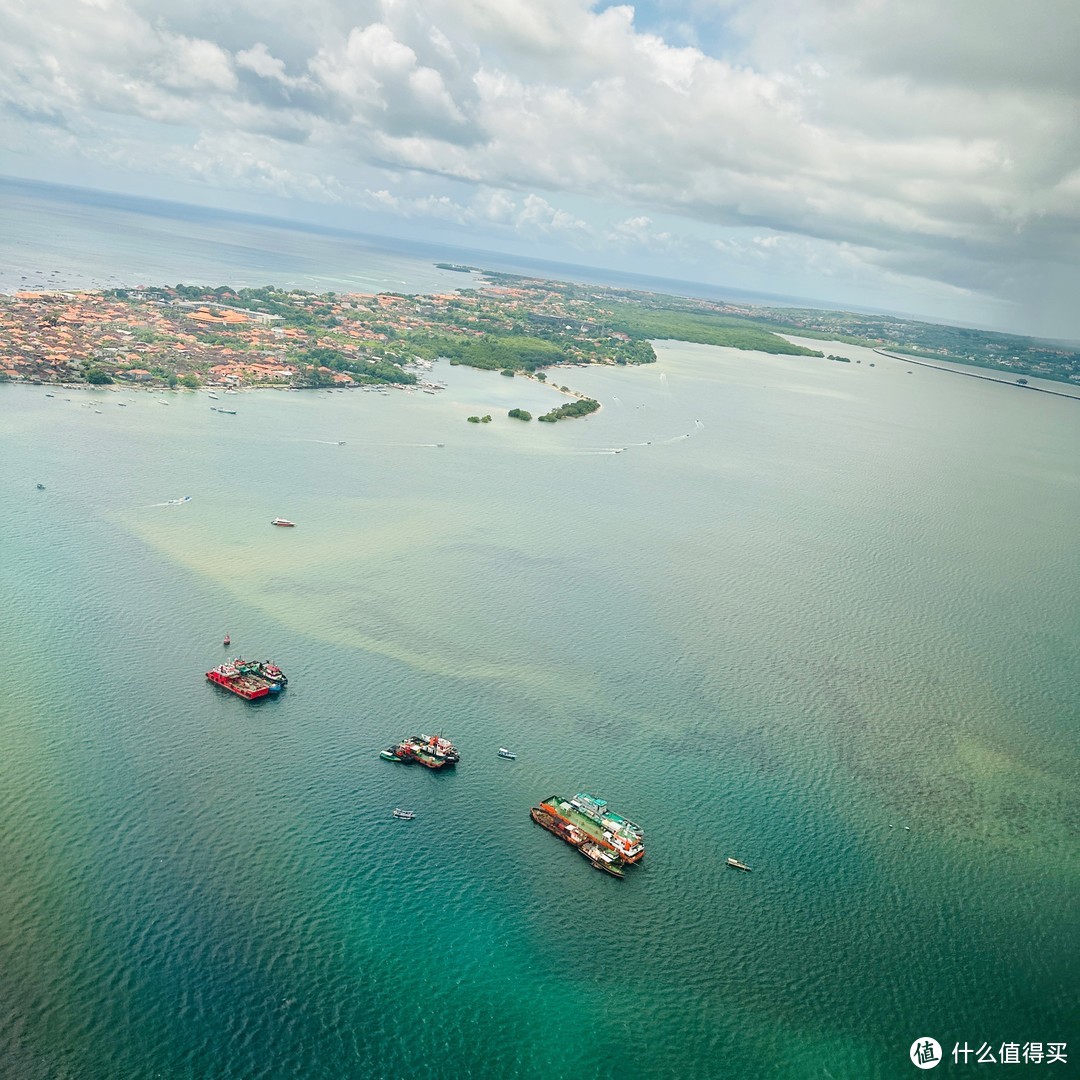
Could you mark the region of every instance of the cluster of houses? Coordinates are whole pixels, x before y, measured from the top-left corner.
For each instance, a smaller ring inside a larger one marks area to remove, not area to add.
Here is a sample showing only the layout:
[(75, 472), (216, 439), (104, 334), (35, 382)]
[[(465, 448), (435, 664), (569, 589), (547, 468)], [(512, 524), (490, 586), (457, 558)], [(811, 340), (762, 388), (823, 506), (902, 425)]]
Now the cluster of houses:
[[(133, 303), (130, 299), (89, 292), (22, 292), (0, 299), (0, 377), (15, 381), (55, 382), (82, 381), (91, 369), (114, 379), (143, 384), (163, 383), (171, 376), (194, 376), (201, 383), (237, 384), (246, 383), (289, 384), (298, 368), (286, 359), (289, 347), (308, 343), (305, 335), (277, 324), (277, 316), (206, 304)], [(219, 328), (229, 336), (223, 340), (205, 333)]]

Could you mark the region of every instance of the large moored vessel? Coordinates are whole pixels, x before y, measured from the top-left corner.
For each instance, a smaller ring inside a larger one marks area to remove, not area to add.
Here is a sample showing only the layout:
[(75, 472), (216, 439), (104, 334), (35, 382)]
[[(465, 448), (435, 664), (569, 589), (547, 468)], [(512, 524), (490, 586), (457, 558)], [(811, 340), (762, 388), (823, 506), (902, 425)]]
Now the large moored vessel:
[(533, 807), (529, 813), (535, 822), (579, 851), (594, 867), (619, 878), (624, 878), (622, 862), (614, 852), (597, 844), (581, 829), (575, 825), (571, 824), (540, 807)]
[(429, 768), (436, 769), (455, 765), (460, 759), (459, 753), (450, 741), (440, 736), (417, 735), (409, 737), (379, 754), (383, 759), (407, 763), (417, 762)]
[(584, 793), (579, 793), (569, 800), (557, 795), (552, 796), (540, 804), (540, 809), (583, 831), (590, 840), (615, 853), (622, 862), (631, 863), (639, 861), (644, 855), (643, 831), (638, 825), (610, 811), (606, 801)]
[(254, 700), (278, 693), (287, 685), (288, 679), (278, 666), (268, 661), (253, 661), (240, 658), (235, 658), (207, 672), (205, 677), (211, 682), (248, 700)]

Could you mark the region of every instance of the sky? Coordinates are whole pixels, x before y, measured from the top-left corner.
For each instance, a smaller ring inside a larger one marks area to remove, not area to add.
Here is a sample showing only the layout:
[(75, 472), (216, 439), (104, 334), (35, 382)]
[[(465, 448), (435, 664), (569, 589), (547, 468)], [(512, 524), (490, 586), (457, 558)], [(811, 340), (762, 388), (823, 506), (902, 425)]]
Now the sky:
[(263, 214), (357, 231), (728, 286), (1061, 338), (1080, 339), (1080, 138), (1080, 3), (1059, 0), (652, 0), (634, 5), (570, 0), (185, 0), (2, 0), (0, 15), (0, 174)]

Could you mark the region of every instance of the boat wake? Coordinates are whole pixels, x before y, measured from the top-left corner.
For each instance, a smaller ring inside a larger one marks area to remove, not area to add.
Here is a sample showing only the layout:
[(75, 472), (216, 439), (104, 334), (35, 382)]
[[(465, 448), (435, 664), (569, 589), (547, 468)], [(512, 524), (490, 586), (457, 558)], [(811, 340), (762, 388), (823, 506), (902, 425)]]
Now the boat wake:
[(669, 438), (630, 443), (620, 447), (596, 448), (584, 449), (570, 452), (579, 454), (608, 455), (619, 454), (627, 450), (652, 446), (663, 446), (675, 444), (689, 438), (701, 432), (704, 428), (703, 422), (695, 419), (693, 430)]
[(355, 444), (364, 449), (383, 449), (390, 448), (397, 449), (420, 448), (444, 448), (446, 444), (442, 443), (383, 443), (371, 443)]

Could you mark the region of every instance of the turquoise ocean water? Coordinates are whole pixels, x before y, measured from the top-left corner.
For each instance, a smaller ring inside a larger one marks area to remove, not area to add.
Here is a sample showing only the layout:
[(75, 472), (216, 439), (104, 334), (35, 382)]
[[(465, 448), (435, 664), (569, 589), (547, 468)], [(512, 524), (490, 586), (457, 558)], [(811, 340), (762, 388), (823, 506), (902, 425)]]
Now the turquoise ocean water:
[[(188, 1077), (886, 1077), (916, 1075), (907, 1048), (920, 1035), (944, 1044), (1076, 1042), (1080, 623), (1080, 409), (1076, 403), (903, 365), (845, 346), (851, 365), (667, 343), (646, 369), (568, 369), (557, 378), (603, 402), (596, 416), (550, 426), (508, 420), (508, 407), (541, 411), (558, 399), (550, 387), (447, 366), (441, 395), (251, 392), (228, 398), (237, 416), (212, 413), (206, 394), (0, 386), (0, 656), (0, 1072), (5, 1078)], [(596, 793), (646, 828), (647, 859), (619, 883), (530, 822), (528, 807), (549, 794)], [(291, 678), (281, 699), (251, 706), (205, 683), (227, 629), (238, 652), (279, 661)], [(381, 762), (377, 751), (403, 734), (437, 730), (453, 738), (463, 755), (456, 773), (438, 775)], [(1061, 1066), (1019, 1066), (1017, 1074), (1069, 1075)], [(993, 1069), (946, 1062), (935, 1076)], [(728, 854), (754, 865), (752, 875), (725, 869)], [(496, 418), (481, 428), (463, 421), (477, 410)], [(395, 805), (416, 810), (414, 822), (392, 820)], [(299, 522), (293, 531), (268, 526), (277, 514)]]

